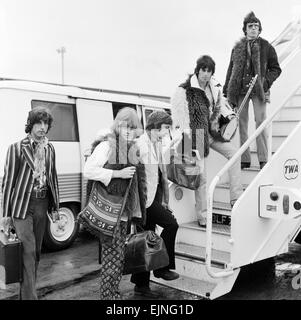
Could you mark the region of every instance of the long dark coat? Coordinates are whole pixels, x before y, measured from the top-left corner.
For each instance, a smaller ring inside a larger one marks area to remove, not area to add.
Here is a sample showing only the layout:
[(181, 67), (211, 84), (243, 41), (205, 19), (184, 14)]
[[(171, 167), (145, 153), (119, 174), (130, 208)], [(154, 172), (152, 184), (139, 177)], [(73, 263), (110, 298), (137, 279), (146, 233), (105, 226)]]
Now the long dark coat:
[[(258, 74), (258, 79), (254, 88), (255, 93), (261, 101), (264, 101), (266, 92), (270, 89), (274, 81), (278, 78), (281, 73), (281, 69), (278, 62), (278, 58), (274, 47), (266, 40), (260, 37), (255, 42), (252, 48), (251, 53), (252, 61), (254, 72)], [(229, 65), (223, 90), (224, 95), (227, 96), (229, 102), (233, 104), (237, 105), (238, 97), (241, 93), (244, 74), (244, 70), (247, 60), (247, 40), (244, 36), (240, 41), (236, 43), (232, 51)]]

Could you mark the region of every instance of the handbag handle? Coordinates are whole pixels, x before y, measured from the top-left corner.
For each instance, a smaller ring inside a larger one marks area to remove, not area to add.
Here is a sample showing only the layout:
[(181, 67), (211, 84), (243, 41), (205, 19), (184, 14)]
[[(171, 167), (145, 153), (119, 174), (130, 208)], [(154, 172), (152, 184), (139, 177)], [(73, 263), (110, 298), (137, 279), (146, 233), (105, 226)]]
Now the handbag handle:
[(131, 222), (130, 235), (133, 235), (138, 233), (137, 230), (138, 227), (139, 229), (140, 227), (141, 231), (145, 231), (142, 226), (134, 222)]
[[(128, 197), (130, 188), (132, 184), (133, 178), (135, 177), (136, 173), (137, 172), (135, 172), (132, 178), (131, 178), (126, 190), (123, 201), (122, 206), (120, 212), (120, 213), (117, 218), (117, 222), (116, 225), (118, 226), (120, 222), (123, 211)], [(116, 227), (113, 233), (113, 239), (115, 236), (117, 231), (117, 227)]]
[[(179, 155), (182, 157), (182, 161), (185, 161), (185, 154), (184, 150), (185, 152), (184, 141), (184, 133), (183, 131), (181, 141), (181, 145), (182, 149), (181, 150), (181, 154), (176, 150), (178, 149), (174, 149), (174, 156)], [(196, 159), (201, 160), (201, 157), (198, 150), (196, 149), (191, 149), (191, 157), (194, 158), (198, 158)]]

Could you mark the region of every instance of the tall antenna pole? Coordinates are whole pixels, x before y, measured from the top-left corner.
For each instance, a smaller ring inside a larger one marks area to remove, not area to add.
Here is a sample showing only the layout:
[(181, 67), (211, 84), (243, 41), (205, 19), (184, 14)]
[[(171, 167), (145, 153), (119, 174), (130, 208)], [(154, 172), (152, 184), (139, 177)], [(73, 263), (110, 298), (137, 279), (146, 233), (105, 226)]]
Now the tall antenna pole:
[(57, 49), (57, 51), (60, 55), (61, 53), (61, 65), (62, 71), (61, 69), (62, 75), (62, 84), (64, 84), (64, 55), (66, 52), (66, 48), (62, 46), (61, 48)]

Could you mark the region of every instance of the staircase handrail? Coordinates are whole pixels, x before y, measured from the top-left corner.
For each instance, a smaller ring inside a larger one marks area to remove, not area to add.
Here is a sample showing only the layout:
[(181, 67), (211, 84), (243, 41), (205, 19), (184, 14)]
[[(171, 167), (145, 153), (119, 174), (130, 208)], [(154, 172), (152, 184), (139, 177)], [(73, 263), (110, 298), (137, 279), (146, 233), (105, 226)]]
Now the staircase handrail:
[[(220, 179), (239, 158), (256, 138), (257, 138), (268, 125), (270, 125), (273, 119), (286, 104), (293, 95), (300, 89), (301, 85), (301, 80), (279, 105), (279, 107), (272, 112), (267, 118), (255, 131), (248, 139), (238, 150), (231, 159), (229, 159), (225, 165), (216, 175), (213, 179), (208, 189), (207, 198), (207, 215), (206, 238), (206, 268), (209, 275), (214, 278), (218, 278), (225, 277), (230, 275), (234, 272), (230, 264), (224, 271), (214, 272), (211, 266), (212, 239), (212, 226), (213, 204), (213, 196), (215, 188)], [(235, 214), (231, 215), (232, 222)], [(239, 198), (234, 207), (239, 203)]]
[[(278, 56), (279, 62), (282, 63), (282, 57), (287, 51), (289, 55), (292, 51), (292, 47), (295, 45), (296, 41), (297, 43), (296, 47), (300, 46), (301, 30), (301, 22), (299, 19), (288, 24), (284, 31), (271, 42), (272, 45), (276, 48), (278, 45), (286, 43), (286, 45), (277, 52)], [(284, 60), (287, 58), (285, 56)]]
[[(278, 58), (280, 63), (282, 63), (284, 62), (286, 58), (288, 58), (292, 51), (293, 50), (299, 47), (300, 47), (301, 38), (301, 34), (299, 31), (299, 33), (295, 35), (292, 39), (287, 42), (286, 46), (277, 52)], [(284, 59), (282, 58), (287, 52), (287, 56), (284, 57)]]
[[(295, 34), (299, 33), (301, 28), (301, 25), (299, 20), (296, 21), (290, 22), (287, 26), (281, 33), (281, 34), (276, 37), (271, 43), (274, 47), (275, 47), (280, 44), (283, 43), (283, 39), (286, 40), (285, 38), (288, 34), (289, 36), (292, 29)], [(293, 40), (289, 38), (288, 42)], [(294, 38), (296, 35), (293, 37)], [(285, 40), (284, 42), (286, 42)]]

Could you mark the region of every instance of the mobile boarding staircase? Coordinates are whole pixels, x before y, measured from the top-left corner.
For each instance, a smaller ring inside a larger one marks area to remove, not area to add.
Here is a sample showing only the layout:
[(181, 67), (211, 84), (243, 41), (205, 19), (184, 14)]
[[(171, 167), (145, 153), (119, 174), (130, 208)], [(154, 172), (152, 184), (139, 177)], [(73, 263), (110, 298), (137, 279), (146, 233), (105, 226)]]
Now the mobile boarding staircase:
[[(179, 279), (172, 281), (167, 281), (152, 277), (153, 281), (191, 293), (212, 299), (219, 297), (231, 291), (240, 271), (240, 267), (287, 252), (289, 243), (295, 238), (299, 231), (301, 224), (301, 177), (299, 173), (301, 160), (301, 21), (291, 22), (273, 43), (277, 51), (282, 73), (273, 85), (271, 95), (271, 104), (267, 105), (268, 117), (239, 150), (233, 158), (227, 161), (211, 149), (208, 164), (208, 204), (207, 229), (198, 226), (194, 211), (194, 192), (172, 184), (170, 190), (170, 205), (174, 212), (179, 224), (176, 243), (176, 270), (180, 275)], [(249, 145), (251, 147), (252, 159), (251, 168), (242, 170), (242, 181), (244, 192), (231, 210), (229, 203), (229, 188), (227, 170), (236, 160), (240, 161), (240, 157)], [(271, 154), (268, 162), (262, 170), (259, 169), (255, 140), (264, 128), (268, 129)], [(231, 215), (231, 227), (227, 222)], [(254, 118), (250, 117), (250, 125)], [(250, 113), (252, 108), (250, 103)]]

